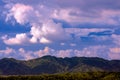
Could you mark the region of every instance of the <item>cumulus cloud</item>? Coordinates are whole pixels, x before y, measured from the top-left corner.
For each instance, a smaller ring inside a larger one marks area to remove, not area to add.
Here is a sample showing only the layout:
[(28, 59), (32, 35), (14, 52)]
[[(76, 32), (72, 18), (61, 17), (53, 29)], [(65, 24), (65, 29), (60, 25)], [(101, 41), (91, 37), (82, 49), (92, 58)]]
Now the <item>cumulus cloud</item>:
[(20, 4), (15, 4), (10, 10), (8, 14), (7, 13), (6, 21), (11, 20), (9, 19), (13, 16), (18, 23), (23, 24), (28, 22), (30, 20), (28, 19), (32, 19), (30, 17), (32, 16), (30, 16), (32, 12), (33, 15), (33, 8), (31, 6)]
[(56, 50), (49, 47), (44, 47), (46, 48), (35, 51), (29, 51), (22, 48), (20, 48), (17, 50), (11, 48), (7, 48), (4, 50), (0, 50), (0, 55), (4, 56), (5, 57), (11, 57), (19, 59), (23, 59), (27, 60), (35, 58), (37, 58), (48, 55), (52, 55), (53, 56), (65, 58), (66, 57), (75, 57), (73, 56), (82, 57), (99, 57), (107, 59), (119, 59), (120, 57), (120, 48), (118, 47), (110, 47), (98, 45), (99, 46), (91, 46), (84, 48), (80, 50), (76, 49), (72, 49), (60, 50)]
[(46, 44), (47, 43), (51, 43), (51, 41), (43, 37), (40, 39), (40, 43)]
[[(93, 32), (96, 33), (102, 32), (107, 30), (112, 31), (111, 29), (107, 29), (107, 25), (119, 25), (120, 19), (120, 8), (119, 10), (120, 5), (120, 1), (119, 0), (113, 1), (115, 0), (104, 1), (106, 0), (70, 0), (72, 1), (66, 0), (41, 0), (37, 1), (33, 0), (4, 0), (5, 4), (4, 9), (1, 9), (0, 14), (2, 12), (4, 13), (6, 17), (6, 21), (15, 22), (21, 25), (29, 24), (30, 30), (30, 32), (17, 34), (16, 34), (15, 38), (8, 35), (3, 36), (2, 39), (6, 45), (18, 45), (30, 43), (34, 44), (37, 43), (41, 45), (42, 44), (60, 43), (60, 45), (65, 46), (69, 44), (69, 47), (75, 47), (81, 42), (80, 37), (88, 37), (93, 38), (95, 39), (93, 43), (94, 45), (98, 41), (111, 40), (112, 42), (108, 45), (113, 45), (112, 41), (113, 43), (114, 41), (115, 45), (120, 46), (119, 44), (120, 42), (119, 35), (114, 34), (112, 33), (108, 36), (104, 36), (104, 34), (101, 35), (103, 36), (93, 35), (88, 35)], [(48, 47), (45, 47), (45, 49), (33, 52), (34, 51), (27, 51), (23, 49), (25, 48), (20, 48), (19, 50), (15, 51), (8, 48), (5, 50), (1, 50), (1, 52), (6, 53), (11, 53), (9, 56), (11, 56), (12, 52), (13, 52), (14, 57), (16, 57), (24, 59), (29, 59), (46, 55), (50, 55), (62, 57), (83, 56), (90, 57), (94, 56), (106, 58), (111, 59), (119, 58), (119, 53), (115, 52), (120, 50), (116, 49), (109, 49), (109, 46), (91, 46), (87, 44), (87, 47), (80, 50), (69, 49), (63, 50), (58, 50), (52, 49)], [(84, 24), (88, 23), (88, 24), (87, 28), (63, 28), (63, 23), (61, 22), (63, 22), (67, 23), (76, 27), (76, 25), (80, 24)], [(104, 28), (100, 28), (96, 26), (95, 27), (97, 28), (88, 28), (89, 24), (93, 24), (97, 25), (102, 24), (106, 25), (106, 26), (101, 26)], [(17, 52), (21, 53), (23, 54), (17, 54)], [(110, 28), (114, 29), (114, 26)], [(113, 56), (117, 54), (117, 57)], [(81, 47), (81, 45), (78, 46)], [(111, 52), (110, 53), (110, 54), (107, 53)], [(87, 41), (88, 42), (89, 38)]]
[(24, 44), (29, 42), (29, 37), (28, 39), (27, 34), (23, 33), (24, 34), (16, 34), (16, 37), (14, 38), (7, 38), (6, 36), (2, 36), (4, 37), (2, 38), (5, 44), (12, 45), (17, 45)]
[(33, 54), (33, 52), (24, 50), (25, 49), (21, 48), (16, 51), (18, 52), (14, 54), (18, 54), (21, 58), (22, 59), (27, 60), (35, 58), (33, 57), (35, 56), (31, 54)]
[(31, 30), (31, 33), (33, 36), (34, 37), (41, 40), (39, 41), (44, 43), (44, 41), (47, 42), (58, 41), (70, 39), (68, 38), (70, 37), (69, 34), (66, 33), (64, 29), (63, 29), (61, 24), (57, 23), (54, 23), (53, 21), (49, 21), (45, 23), (44, 23), (42, 27), (37, 26), (33, 26)]
[(10, 57), (19, 59), (23, 59), (27, 60), (40, 57), (48, 55), (50, 55), (58, 57), (63, 57), (61, 58), (68, 57), (75, 57), (73, 56), (82, 57), (99, 57), (107, 59), (119, 59), (120, 57), (120, 48), (118, 47), (114, 47), (98, 45), (99, 46), (89, 46), (82, 49), (72, 49), (60, 50), (56, 50), (49, 47), (44, 47), (46, 48), (42, 49), (36, 51), (26, 50), (23, 48), (19, 48), (18, 50), (16, 49), (17, 50), (8, 47), (4, 50), (0, 50), (0, 58), (6, 57)]
[[(10, 55), (16, 53), (16, 50), (12, 49), (12, 48), (6, 47), (6, 49), (3, 50), (0, 50), (0, 58), (4, 58), (4, 57), (11, 57)], [(13, 57), (13, 56), (12, 56)], [(17, 57), (17, 56), (16, 56)]]
[[(15, 1), (7, 0), (5, 1), (10, 1), (14, 3), (15, 3), (14, 7), (10, 9), (10, 13), (12, 13), (19, 23), (23, 17), (24, 19), (25, 17), (25, 22), (26, 20), (27, 22), (26, 17), (31, 19), (30, 17), (34, 15), (34, 16), (37, 15), (37, 17), (41, 17), (41, 15), (43, 20), (46, 17), (51, 18), (61, 19), (71, 23), (73, 22), (77, 23), (75, 22), (82, 23), (93, 23), (110, 24), (119, 24), (119, 22), (116, 18), (115, 20), (116, 15), (119, 19), (120, 12), (118, 8), (120, 6), (118, 5), (119, 1), (118, 0), (115, 2), (118, 2), (116, 6), (116, 3), (112, 3), (112, 0), (108, 2), (109, 1), (96, 1), (94, 0), (90, 1), (86, 0), (82, 1), (84, 0), (68, 1), (58, 1), (54, 0), (50, 1), (50, 4), (48, 0), (42, 1), (38, 1), (36, 4), (36, 1)], [(107, 5), (104, 3), (110, 3), (113, 5), (111, 6), (112, 5)], [(25, 14), (22, 17), (21, 16), (20, 18), (21, 14)], [(99, 3), (99, 5), (94, 5), (97, 3)], [(7, 2), (8, 4), (10, 3), (8, 2)], [(27, 13), (28, 15), (26, 15)], [(44, 14), (44, 18), (43, 17)], [(28, 17), (26, 16), (30, 16)], [(54, 6), (51, 6), (52, 5)], [(89, 6), (90, 5), (92, 6)], [(23, 21), (24, 23), (24, 20)]]
[(8, 55), (9, 54), (13, 52), (15, 52), (15, 50), (11, 48), (8, 47), (4, 50), (0, 50), (1, 55), (3, 53)]
[(34, 53), (37, 57), (41, 57), (46, 55), (50, 55), (64, 58), (65, 57), (75, 57), (73, 56), (82, 57), (100, 57), (106, 59), (119, 59), (120, 57), (120, 51), (119, 53), (120, 49), (120, 48), (111, 47), (113, 48), (109, 47), (100, 45), (96, 46), (92, 46), (86, 47), (80, 50), (74, 49), (59, 50), (55, 50), (48, 47), (45, 47), (45, 49), (37, 51)]
[(20, 60), (25, 59), (23, 60), (33, 59), (34, 58), (31, 54), (31, 52), (27, 51), (29, 52), (26, 51), (22, 48), (21, 48), (17, 50), (16, 50), (12, 48), (7, 47), (5, 50), (0, 50), (0, 58), (8, 57), (9, 58), (22, 59)]
[[(25, 18), (31, 13), (36, 13), (33, 15), (37, 15), (38, 12), (39, 17), (44, 15), (44, 17), (55, 18), (57, 19), (64, 20), (70, 23), (91, 23), (110, 24), (114, 25), (119, 24), (119, 20), (115, 19), (117, 15), (118, 19), (120, 14), (119, 6), (120, 1), (118, 0), (115, 1), (115, 2), (112, 0), (108, 1), (100, 0), (102, 1), (90, 0), (92, 1), (86, 0), (70, 0), (72, 1), (66, 0), (67, 1), (61, 0), (62, 1), (54, 0), (50, 0), (52, 1), (47, 0), (41, 1), (43, 0), (36, 1), (30, 0), (32, 1), (21, 0), (23, 1), (19, 0), (15, 1), (11, 0), (5, 0), (4, 2), (8, 3), (6, 4), (12, 4), (10, 3), (16, 4), (10, 11), (15, 15), (14, 17), (19, 20), (17, 21), (20, 22), (22, 18)], [(19, 16), (22, 14), (24, 14), (23, 16), (24, 17), (19, 18)], [(25, 12), (28, 14), (26, 17), (26, 14), (23, 13)], [(21, 8), (25, 8), (22, 10), (21, 9)], [(18, 12), (20, 13), (18, 14), (17, 14)], [(21, 12), (20, 12), (18, 11), (22, 11)], [(17, 11), (16, 9), (17, 7)], [(33, 9), (34, 7), (34, 11)], [(109, 5), (110, 4), (112, 5)], [(27, 6), (24, 6), (25, 5)]]
[[(51, 11), (42, 5), (33, 6), (17, 3), (18, 4), (14, 4), (10, 9), (9, 13), (8, 13), (6, 18), (7, 20), (11, 20), (12, 16), (16, 21), (17, 23), (22, 24), (30, 23), (31, 27), (31, 31), (28, 33), (33, 37), (29, 39), (31, 40), (28, 40), (27, 35), (19, 34), (16, 35), (16, 38), (5, 39), (4, 42), (7, 44), (13, 44), (12, 42), (14, 42), (14, 44), (19, 44), (22, 42), (24, 42), (23, 40), (21, 41), (20, 39), (21, 37), (31, 42), (32, 43), (47, 43), (56, 42), (56, 41), (58, 42), (62, 40), (66, 40), (70, 37), (69, 34), (67, 34), (63, 28), (61, 23), (55, 23), (52, 19), (50, 15), (52, 13), (50, 13)], [(49, 12), (49, 16), (48, 14)]]
[[(18, 24), (23, 24), (21, 25), (29, 23), (31, 25), (31, 29), (29, 33), (32, 36), (29, 41), (32, 43), (43, 43), (43, 44), (55, 42), (63, 42), (66, 40), (70, 40), (71, 37), (70, 36), (71, 33), (75, 34), (75, 36), (87, 35), (88, 33), (93, 32), (104, 31), (104, 29), (78, 29), (74, 28), (66, 29), (62, 27), (62, 23), (55, 23), (53, 20), (53, 18), (63, 20), (70, 23), (70, 24), (73, 22), (78, 23), (82, 23), (87, 22), (87, 23), (91, 22), (96, 23), (96, 22), (99, 23), (117, 24), (115, 20), (114, 19), (115, 16), (119, 16), (120, 12), (120, 11), (113, 11), (112, 8), (109, 10), (102, 9), (101, 12), (102, 13), (95, 13), (98, 14), (95, 18), (94, 15), (92, 13), (88, 14), (83, 11), (81, 7), (83, 6), (83, 8), (88, 7), (84, 4), (89, 4), (85, 1), (81, 0), (80, 1), (76, 0), (76, 1), (80, 2), (78, 3), (74, 1), (68, 2), (70, 1), (62, 1), (62, 2), (66, 3), (66, 5), (66, 6), (61, 4), (61, 1), (60, 2), (55, 0), (52, 0), (53, 3), (57, 3), (58, 5), (58, 7), (52, 6), (46, 3), (46, 2), (50, 2), (46, 0), (45, 2), (38, 1), (38, 3), (36, 3), (32, 1), (28, 1), (28, 3), (25, 2), (27, 1), (15, 1), (7, 0), (6, 1), (8, 10), (9, 10), (7, 14), (6, 20), (10, 20), (14, 18)], [(14, 40), (17, 38), (11, 38), (9, 39), (7, 41), (7, 39), (3, 41), (7, 44), (9, 44), (9, 42), (10, 42), (17, 41), (13, 43), (20, 44), (20, 41), (17, 39), (18, 40)], [(83, 4), (80, 8), (74, 4)], [(74, 7), (70, 7), (67, 3), (71, 3), (69, 4), (73, 6)], [(29, 36), (25, 35), (26, 39), (27, 37)], [(95, 1), (93, 0), (93, 2), (97, 2)], [(101, 1), (101, 3), (103, 2), (105, 1)], [(12, 2), (10, 3), (9, 1), (10, 1)], [(93, 6), (92, 8), (90, 7), (92, 10)], [(16, 37), (18, 36), (17, 34)], [(51, 2), (50, 4), (52, 4)], [(91, 4), (93, 4), (92, 2)], [(12, 3), (12, 6), (11, 4)], [(8, 6), (9, 5), (11, 6)], [(108, 22), (105, 22), (106, 21)]]

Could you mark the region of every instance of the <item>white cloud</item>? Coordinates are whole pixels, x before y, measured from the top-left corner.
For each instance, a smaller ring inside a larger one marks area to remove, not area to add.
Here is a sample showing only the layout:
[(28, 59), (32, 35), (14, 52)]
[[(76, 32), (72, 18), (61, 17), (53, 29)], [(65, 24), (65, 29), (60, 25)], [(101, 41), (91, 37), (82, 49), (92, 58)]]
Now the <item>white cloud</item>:
[(111, 37), (113, 41), (116, 45), (120, 45), (120, 35), (113, 34)]
[(43, 44), (47, 43), (51, 43), (51, 41), (46, 39), (47, 38), (42, 37), (40, 40), (40, 43), (44, 43)]
[(56, 10), (54, 10), (53, 17), (59, 20), (63, 20), (71, 24), (74, 24), (87, 23), (101, 24), (118, 25), (119, 23), (120, 22), (114, 19), (116, 16), (119, 18), (120, 12), (120, 11), (110, 10), (101, 10), (101, 13), (97, 12), (90, 13), (92, 12), (87, 13), (78, 8), (68, 8), (62, 9), (63, 8)]
[(44, 24), (42, 29), (45, 34), (44, 33), (45, 37), (49, 38), (49, 36), (51, 36), (51, 40), (57, 40), (55, 39), (62, 40), (67, 40), (65, 39), (69, 38), (69, 34), (66, 33), (64, 29), (63, 29), (61, 24), (58, 23), (56, 24), (52, 22), (48, 22), (47, 24)]
[[(9, 13), (7, 13), (7, 20), (14, 18), (15, 19), (17, 23), (22, 24), (30, 23), (31, 27), (31, 31), (28, 33), (33, 37), (28, 40), (29, 41), (32, 43), (43, 43), (43, 44), (55, 42), (60, 42), (60, 43), (71, 39), (70, 33), (71, 34), (75, 34), (75, 37), (79, 39), (80, 36), (85, 36), (89, 34), (91, 32), (98, 32), (106, 30), (107, 29), (101, 29), (95, 28), (91, 29), (87, 29), (69, 28), (67, 29), (63, 28), (61, 23), (56, 23), (52, 20), (53, 18), (60, 19), (64, 20), (71, 23), (72, 22), (80, 22), (78, 23), (85, 22), (93, 22), (95, 21), (102, 22), (98, 20), (99, 17), (92, 17), (83, 16), (83, 11), (77, 8), (68, 8), (62, 9), (62, 6), (61, 8), (57, 7), (56, 8), (51, 6), (51, 7), (47, 5), (43, 4), (39, 4), (41, 3), (39, 1), (37, 5), (32, 5), (32, 4), (28, 2), (28, 4), (23, 1), (20, 1), (20, 3), (16, 3), (11, 5), (9, 8)], [(115, 12), (114, 12), (110, 10), (107, 12), (104, 11), (100, 14), (105, 17), (101, 17), (100, 20), (104, 21), (108, 21), (112, 24), (112, 19), (106, 20), (110, 17), (109, 16), (115, 15), (119, 15), (119, 11)], [(20, 42), (19, 40), (15, 40), (15, 38), (10, 38), (12, 39), (6, 40), (3, 41), (7, 44), (9, 44), (9, 42), (13, 42), (14, 41), (12, 40), (17, 41), (13, 43), (20, 44)], [(105, 39), (107, 38), (103, 37), (101, 38)], [(108, 13), (108, 12), (112, 12), (113, 13)], [(69, 1), (65, 1), (66, 3)], [(57, 2), (55, 1), (54, 1), (52, 2)], [(27, 35), (26, 36), (27, 38)]]
[(110, 48), (110, 52), (115, 53), (120, 53), (120, 48), (118, 47), (114, 48)]
[[(34, 12), (33, 13), (33, 8), (31, 6), (20, 4), (15, 4), (10, 10), (8, 14), (7, 15), (6, 21), (8, 21), (10, 18), (10, 21), (13, 16), (17, 22), (17, 23), (24, 24), (30, 21), (28, 20), (33, 18), (30, 18), (33, 16)], [(31, 15), (31, 13), (32, 13), (32, 14)]]
[[(92, 28), (93, 29), (88, 28), (84, 29), (74, 28), (67, 28), (67, 29), (62, 27), (62, 23), (54, 23), (53, 18), (58, 20), (62, 20), (71, 24), (92, 23), (114, 25), (119, 24), (120, 20), (120, 10), (118, 9), (119, 5), (119, 0), (118, 0), (114, 3), (113, 4), (113, 0), (108, 1), (108, 2), (104, 0), (96, 1), (98, 0), (70, 0), (72, 1), (66, 0), (59, 0), (61, 1), (55, 0), (46, 0), (42, 1), (42, 0), (37, 1), (33, 0), (3, 0), (8, 4), (4, 6), (8, 9), (5, 13), (3, 9), (3, 11), (6, 15), (6, 21), (14, 21), (14, 20), (18, 23), (22, 25), (28, 23), (32, 26), (29, 27), (31, 28), (30, 32), (26, 33), (16, 34), (16, 36), (11, 38), (12, 37), (7, 36), (7, 35), (2, 37), (2, 39), (6, 45), (19, 45), (29, 43), (42, 43), (42, 44), (58, 42), (62, 45), (67, 45), (66, 41), (70, 42), (71, 44), (69, 45), (73, 46), (77, 45), (72, 43), (69, 41), (75, 42), (71, 40), (70, 34), (74, 34), (74, 38), (80, 39), (80, 36), (87, 36), (89, 33), (94, 32), (101, 32), (109, 29)], [(64, 57), (71, 56), (89, 56), (87, 57), (97, 56), (106, 58), (108, 54), (110, 52), (111, 52), (108, 57), (112, 59), (116, 58), (115, 57), (110, 57), (112, 55), (114, 56), (113, 53), (117, 54), (117, 56), (119, 59), (119, 53), (118, 55), (114, 50), (110, 51), (112, 50), (109, 51), (109, 48), (104, 46), (90, 46), (92, 47), (87, 47), (82, 50), (75, 50), (71, 49), (63, 50), (57, 50), (51, 49), (47, 47), (43, 50), (36, 51), (35, 53), (31, 51), (25, 51), (25, 50), (21, 48), (16, 52), (26, 54), (22, 56), (21, 54), (18, 54), (26, 59), (30, 59), (34, 57), (35, 56), (52, 55)], [(99, 40), (113, 39), (113, 41), (115, 45), (120, 46), (120, 36), (118, 35), (113, 34), (112, 36), (107, 36), (109, 37), (104, 36), (100, 37), (101, 36), (91, 36), (96, 38), (96, 41)], [(5, 53), (9, 53), (13, 52), (9, 48), (5, 50), (1, 50), (1, 52)], [(14, 56), (15, 54), (17, 58), (18, 56), (19, 55), (14, 52)], [(106, 3), (112, 4), (114, 5), (106, 5)], [(88, 6), (90, 5), (94, 5), (95, 6)], [(119, 50), (114, 49), (118, 52)], [(99, 5), (95, 5), (96, 3)]]
[(104, 28), (98, 29), (100, 28), (67, 28), (65, 29), (67, 33), (71, 33), (75, 34), (79, 36), (87, 36), (89, 33), (94, 32), (100, 32), (108, 30), (112, 30), (110, 29)]
[(22, 48), (20, 48), (17, 50), (11, 48), (7, 48), (4, 50), (0, 50), (0, 58), (6, 57), (10, 57), (18, 59), (27, 60), (35, 58), (37, 58), (48, 55), (59, 57), (63, 57), (61, 58), (68, 57), (75, 57), (73, 56), (82, 57), (99, 57), (107, 59), (120, 59), (120, 48), (118, 47), (111, 47), (111, 48), (106, 46), (102, 46), (98, 45), (100, 46), (91, 46), (84, 48), (80, 50), (76, 49), (71, 49), (61, 50), (57, 50), (47, 47), (46, 47), (43, 49), (41, 49), (37, 51), (32, 51), (26, 50)]
[(64, 46), (66, 44), (64, 43), (60, 43), (61, 46)]
[[(59, 23), (55, 23), (52, 19), (51, 17), (52, 11), (52, 10), (43, 5), (39, 5), (33, 6), (27, 5), (20, 3), (19, 3), (12, 5), (12, 7), (10, 9), (9, 13), (7, 14), (7, 18), (5, 19), (10, 20), (11, 20), (12, 16), (16, 21), (17, 23), (22, 24), (30, 23), (31, 25), (31, 31), (29, 33), (32, 37), (29, 41), (32, 43), (45, 43), (58, 42), (64, 40), (62, 41), (67, 40), (68, 40), (69, 36), (70, 38), (69, 34), (66, 33), (62, 26), (63, 25)], [(17, 36), (19, 36), (19, 37), (21, 36), (17, 34), (16, 37), (17, 37), (17, 41), (16, 38), (13, 38), (6, 40), (4, 40), (5, 43), (10, 45), (11, 44), (19, 44), (21, 43)], [(25, 35), (23, 36), (27, 38), (28, 41), (27, 35)], [(13, 43), (11, 42), (16, 41)], [(10, 42), (12, 43), (9, 43)]]
[(115, 48), (110, 48), (109, 58), (110, 57), (112, 59), (120, 59), (120, 47), (113, 47)]
[(56, 56), (59, 57), (65, 58), (66, 57), (73, 57), (74, 55), (74, 50), (70, 49), (66, 50), (62, 50), (56, 51)]
[(35, 39), (39, 40), (41, 44), (42, 43), (49, 43), (58, 41), (67, 40), (70, 38), (70, 35), (66, 33), (64, 29), (62, 28), (61, 24), (57, 23), (54, 23), (54, 22), (50, 20), (51, 21), (47, 21), (47, 22), (42, 24), (42, 26), (39, 26), (33, 25), (31, 29), (31, 33), (30, 31), (31, 34), (34, 38)]
[(78, 44), (72, 43), (69, 45), (73, 47), (77, 45)]
[(65, 57), (75, 57), (73, 56), (82, 57), (99, 57), (107, 59), (115, 59), (108, 56), (108, 55), (110, 51), (108, 50), (110, 49), (105, 46), (89, 46), (91, 47), (84, 48), (81, 50), (73, 49), (59, 50), (55, 50), (48, 47), (45, 47), (45, 49), (34, 52), (35, 55), (39, 57), (45, 56), (46, 55), (50, 55), (64, 58)]
[(37, 43), (38, 42), (37, 38), (33, 37), (30, 39), (31, 44), (32, 43)]
[(23, 34), (16, 34), (16, 37), (14, 38), (4, 38), (3, 40), (5, 44), (12, 45), (18, 45), (22, 44), (29, 43), (29, 39), (25, 33), (21, 33)]
[[(45, 47), (43, 50), (35, 51), (34, 54), (36, 57), (41, 57), (46, 55), (50, 55), (64, 58), (65, 57), (75, 57), (73, 56), (82, 57), (99, 57), (107, 59), (119, 59), (120, 57), (120, 52), (118, 52), (119, 50), (119, 48), (114, 48), (116, 47), (111, 48), (106, 46), (102, 46), (100, 45), (98, 46), (91, 46), (84, 48), (80, 50), (76, 49), (72, 49), (60, 50), (55, 50), (48, 47)], [(115, 53), (117, 49), (117, 53), (115, 54)], [(118, 54), (116, 58), (115, 56), (117, 54)], [(112, 53), (111, 51), (112, 48)]]
[(8, 47), (4, 50), (0, 50), (0, 54), (4, 54), (3, 53), (7, 55), (11, 54), (9, 53), (14, 53), (16, 51), (13, 49)]
[(22, 48), (21, 48), (17, 50), (16, 50), (12, 48), (7, 47), (5, 50), (0, 50), (0, 58), (5, 58), (5, 57), (18, 59), (23, 60), (33, 59), (35, 57), (31, 54), (33, 54), (33, 52), (27, 51)]
[(5, 35), (0, 38), (4, 40), (8, 37), (8, 36), (9, 35)]
[(20, 48), (17, 52), (16, 54), (19, 54), (22, 58), (22, 59), (26, 60), (33, 59), (35, 57), (31, 54), (33, 54), (33, 52), (24, 50), (23, 48)]
[[(34, 54), (36, 57), (40, 57), (48, 55), (52, 55), (52, 51), (53, 52), (52, 49), (48, 48), (50, 47), (46, 47), (42, 50), (39, 50), (34, 52)], [(53, 54), (54, 54), (55, 53), (53, 53)]]
[[(31, 0), (32, 1), (21, 0), (23, 1), (19, 0), (16, 1), (12, 0), (5, 0), (4, 2), (8, 3), (6, 4), (10, 4), (12, 3), (18, 5), (16, 4), (21, 4), (21, 9), (19, 5), (17, 7), (19, 6), (18, 11), (20, 11), (20, 15), (24, 12), (26, 12), (23, 10), (27, 9), (28, 11), (27, 13), (30, 17), (29, 12), (36, 13), (33, 15), (35, 15), (40, 18), (42, 18), (44, 21), (46, 17), (47, 19), (51, 18), (54, 18), (62, 20), (66, 20), (64, 21), (71, 23), (69, 24), (74, 23), (78, 23), (76, 24), (83, 23), (93, 23), (97, 24), (95, 23), (104, 24), (111, 24), (115, 25), (119, 24), (119, 20), (113, 18), (118, 17), (118, 19), (120, 14), (119, 5), (119, 0), (118, 0), (114, 3), (113, 4), (113, 0), (109, 1), (105, 1), (103, 0), (99, 1), (93, 0), (92, 1), (86, 0), (70, 0), (72, 1), (66, 0), (59, 0), (61, 1), (55, 0), (50, 0), (52, 1), (46, 0), (42, 1), (42, 0), (37, 1)], [(19, 23), (21, 20), (18, 15), (16, 19), (19, 18), (18, 21)], [(31, 5), (33, 9), (34, 7), (34, 12), (33, 10), (32, 12), (30, 7)], [(17, 12), (17, 10), (15, 9), (11, 11), (16, 12)], [(110, 4), (112, 5), (106, 5), (106, 3)], [(26, 9), (21, 10), (22, 7)], [(94, 5), (95, 6), (88, 6), (90, 5)], [(99, 5), (95, 5), (96, 3)], [(22, 18), (25, 16), (23, 15), (24, 16), (20, 18)], [(24, 6), (25, 4), (27, 6)], [(15, 5), (14, 7), (16, 8)], [(24, 5), (22, 5), (23, 3)], [(43, 17), (40, 17), (41, 16)]]
[[(87, 47), (82, 50), (78, 51), (80, 50), (76, 50), (76, 54), (74, 55), (79, 56), (91, 57), (95, 57), (108, 58), (109, 60), (108, 55), (107, 57), (109, 50), (108, 52), (106, 46), (103, 46), (99, 45), (97, 46), (93, 46)], [(80, 53), (82, 54), (79, 54)]]

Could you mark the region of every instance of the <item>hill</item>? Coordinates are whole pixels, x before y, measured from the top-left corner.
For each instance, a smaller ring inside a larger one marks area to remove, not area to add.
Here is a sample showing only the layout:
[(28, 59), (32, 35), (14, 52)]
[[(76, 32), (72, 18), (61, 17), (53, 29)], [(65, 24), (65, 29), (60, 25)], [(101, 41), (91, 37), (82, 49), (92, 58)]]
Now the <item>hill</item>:
[(101, 58), (93, 57), (80, 57), (64, 58), (59, 58), (52, 56), (46, 56), (39, 58), (26, 61), (17, 60), (12, 58), (5, 58), (0, 60), (0, 74), (3, 75), (31, 75), (47, 73), (48, 74), (60, 73), (71, 72), (71, 73), (78, 72), (94, 72), (98, 71), (103, 72), (101, 71), (110, 72), (120, 72), (120, 60), (106, 60)]

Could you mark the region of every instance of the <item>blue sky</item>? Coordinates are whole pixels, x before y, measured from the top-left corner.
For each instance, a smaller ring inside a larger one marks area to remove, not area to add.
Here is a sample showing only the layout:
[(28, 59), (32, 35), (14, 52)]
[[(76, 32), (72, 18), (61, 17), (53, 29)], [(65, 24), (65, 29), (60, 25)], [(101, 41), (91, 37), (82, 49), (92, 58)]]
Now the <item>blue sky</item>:
[(71, 57), (75, 56), (82, 57), (98, 57), (108, 59), (120, 59), (120, 1), (118, 0), (111, 0), (107, 1), (103, 0), (53, 0), (15, 0), (1, 0), (0, 3), (0, 54), (0, 58), (9, 57), (9, 58), (24, 59), (26, 60), (41, 57), (46, 55), (50, 55), (60, 57)]

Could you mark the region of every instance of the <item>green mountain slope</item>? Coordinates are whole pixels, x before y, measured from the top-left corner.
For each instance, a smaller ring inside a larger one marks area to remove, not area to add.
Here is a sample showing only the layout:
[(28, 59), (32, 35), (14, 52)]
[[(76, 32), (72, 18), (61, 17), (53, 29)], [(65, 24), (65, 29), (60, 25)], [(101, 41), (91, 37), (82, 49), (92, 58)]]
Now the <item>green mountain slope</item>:
[(9, 58), (5, 58), (0, 60), (0, 74), (7, 75), (16, 75), (33, 74), (41, 74), (45, 73), (50, 74), (56, 73), (73, 72), (94, 72), (98, 71), (115, 72), (120, 72), (120, 60), (110, 60), (112, 61), (101, 59), (103, 58), (92, 57), (94, 58), (80, 57), (64, 58), (58, 58), (51, 56), (46, 56), (39, 58), (26, 61), (14, 60), (16, 59)]
[(30, 68), (19, 61), (11, 58), (3, 58), (5, 59), (1, 59), (0, 62), (0, 68), (1, 74), (6, 75), (17, 75), (21, 74), (22, 75), (31, 73), (30, 72)]

